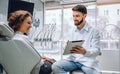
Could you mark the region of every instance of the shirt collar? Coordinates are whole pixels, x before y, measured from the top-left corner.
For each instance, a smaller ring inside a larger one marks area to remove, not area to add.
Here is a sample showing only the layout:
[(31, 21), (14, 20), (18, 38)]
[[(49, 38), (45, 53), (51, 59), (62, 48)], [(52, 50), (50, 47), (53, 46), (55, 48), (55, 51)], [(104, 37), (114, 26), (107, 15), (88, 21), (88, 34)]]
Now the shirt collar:
[(83, 30), (88, 32), (90, 27), (88, 24), (89, 23), (85, 23), (84, 27), (81, 29), (80, 29), (76, 27), (76, 30), (74, 31), (82, 31)]
[(19, 31), (16, 31), (15, 35), (16, 34), (22, 34), (23, 36), (23, 33)]
[(26, 34), (22, 32), (18, 31), (16, 31), (15, 34), (18, 34), (25, 35), (28, 36)]

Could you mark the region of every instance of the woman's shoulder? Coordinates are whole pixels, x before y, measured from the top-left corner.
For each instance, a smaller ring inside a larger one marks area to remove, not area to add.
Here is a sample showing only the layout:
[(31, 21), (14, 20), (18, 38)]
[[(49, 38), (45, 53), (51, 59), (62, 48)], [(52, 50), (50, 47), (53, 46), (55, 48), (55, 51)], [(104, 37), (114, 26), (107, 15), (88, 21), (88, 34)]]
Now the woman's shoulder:
[(28, 39), (28, 36), (25, 35), (21, 32), (16, 32), (13, 38), (19, 38)]

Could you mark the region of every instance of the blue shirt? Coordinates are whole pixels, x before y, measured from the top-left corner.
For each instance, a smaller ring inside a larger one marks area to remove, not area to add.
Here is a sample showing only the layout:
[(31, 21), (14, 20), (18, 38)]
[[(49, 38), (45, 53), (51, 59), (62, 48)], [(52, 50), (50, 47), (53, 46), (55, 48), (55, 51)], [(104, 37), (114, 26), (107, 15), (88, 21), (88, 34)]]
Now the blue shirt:
[(93, 28), (89, 25), (88, 24), (87, 22), (84, 27), (81, 29), (75, 28), (72, 33), (71, 38), (71, 40), (84, 40), (84, 42), (82, 46), (86, 49), (86, 53), (84, 55), (82, 54), (70, 54), (68, 58), (68, 60), (75, 61), (75, 62), (79, 62), (88, 67), (89, 67), (93, 68), (98, 69), (98, 63), (97, 65), (98, 61), (96, 59), (96, 55), (97, 57), (100, 53), (100, 44), (99, 46), (100, 38), (99, 31)]

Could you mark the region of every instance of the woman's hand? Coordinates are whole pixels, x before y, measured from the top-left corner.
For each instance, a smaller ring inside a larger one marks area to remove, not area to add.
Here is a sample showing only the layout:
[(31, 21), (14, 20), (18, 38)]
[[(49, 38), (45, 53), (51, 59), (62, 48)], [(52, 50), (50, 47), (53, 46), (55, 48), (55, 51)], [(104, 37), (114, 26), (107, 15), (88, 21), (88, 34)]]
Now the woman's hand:
[(45, 60), (50, 61), (48, 62), (54, 63), (54, 60), (48, 57), (43, 56), (42, 59)]

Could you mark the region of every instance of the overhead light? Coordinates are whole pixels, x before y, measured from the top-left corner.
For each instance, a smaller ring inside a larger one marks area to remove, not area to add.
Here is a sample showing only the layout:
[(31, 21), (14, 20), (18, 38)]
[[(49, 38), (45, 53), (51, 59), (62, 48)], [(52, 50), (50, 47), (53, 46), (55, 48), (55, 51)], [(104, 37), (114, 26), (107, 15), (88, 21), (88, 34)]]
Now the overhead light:
[(40, 0), (43, 2), (53, 2), (58, 1), (60, 0)]

